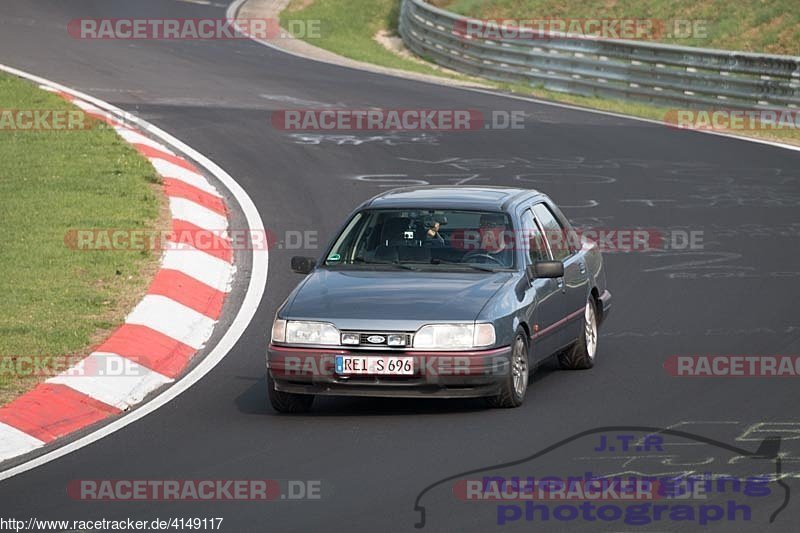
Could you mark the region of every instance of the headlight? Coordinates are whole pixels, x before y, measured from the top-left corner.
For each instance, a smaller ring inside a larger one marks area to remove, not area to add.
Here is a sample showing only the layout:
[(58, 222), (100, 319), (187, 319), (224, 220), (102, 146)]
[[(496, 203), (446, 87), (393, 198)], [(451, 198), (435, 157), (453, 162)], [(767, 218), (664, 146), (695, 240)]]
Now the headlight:
[(479, 347), (493, 345), (496, 339), (493, 324), (433, 324), (424, 326), (415, 333), (413, 343), (414, 348), (433, 349), (459, 349)]
[(278, 341), (290, 344), (307, 344), (336, 345), (340, 345), (340, 331), (330, 323), (294, 321), (290, 320), (286, 322), (285, 335), (285, 341)]

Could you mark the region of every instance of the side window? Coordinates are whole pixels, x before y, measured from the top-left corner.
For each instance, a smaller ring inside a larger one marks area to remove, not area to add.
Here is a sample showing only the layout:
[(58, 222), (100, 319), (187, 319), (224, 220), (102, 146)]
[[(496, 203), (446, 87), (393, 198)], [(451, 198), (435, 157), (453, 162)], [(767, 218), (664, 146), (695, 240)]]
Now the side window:
[(524, 232), (523, 243), (527, 248), (531, 264), (537, 261), (546, 261), (550, 260), (550, 255), (539, 228), (530, 210), (526, 209), (522, 217)]
[(562, 261), (571, 255), (571, 251), (569, 247), (566, 233), (564, 229), (547, 206), (543, 202), (533, 206), (534, 215), (541, 225), (544, 231), (545, 237), (551, 249), (554, 260)]

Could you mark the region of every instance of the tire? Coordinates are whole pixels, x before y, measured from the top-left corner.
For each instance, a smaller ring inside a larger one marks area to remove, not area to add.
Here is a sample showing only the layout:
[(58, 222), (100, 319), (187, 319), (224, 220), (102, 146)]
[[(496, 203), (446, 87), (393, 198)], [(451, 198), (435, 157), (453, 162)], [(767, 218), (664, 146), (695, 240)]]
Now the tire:
[(524, 401), (529, 381), (530, 369), (528, 357), (528, 338), (523, 329), (518, 329), (512, 344), (511, 366), (507, 375), (504, 380), (500, 393), (498, 395), (487, 398), (489, 405), (496, 408), (515, 408), (520, 406)]
[(558, 356), (559, 364), (562, 369), (577, 370), (591, 369), (594, 365), (597, 351), (598, 328), (596, 307), (592, 298), (590, 297), (586, 304), (584, 315), (583, 326), (579, 338), (573, 345)]
[(315, 396), (313, 395), (289, 393), (276, 390), (274, 382), (270, 375), (267, 375), (267, 381), (268, 395), (270, 403), (273, 409), (280, 413), (294, 414), (307, 412), (312, 406)]

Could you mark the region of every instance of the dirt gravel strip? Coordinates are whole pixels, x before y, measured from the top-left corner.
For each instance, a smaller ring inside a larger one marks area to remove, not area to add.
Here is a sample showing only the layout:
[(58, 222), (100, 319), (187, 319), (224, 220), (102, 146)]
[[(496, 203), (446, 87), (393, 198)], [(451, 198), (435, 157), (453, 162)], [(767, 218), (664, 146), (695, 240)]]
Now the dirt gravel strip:
[[(286, 30), (282, 29), (280, 34), (268, 39), (261, 39), (250, 36), (255, 41), (297, 56), (336, 65), (360, 70), (449, 86), (480, 88), (491, 87), (477, 79), (470, 81), (465, 81), (381, 66), (348, 58), (310, 44), (289, 34)], [(229, 6), (226, 17), (230, 19), (258, 19), (279, 20), (281, 12), (288, 6), (290, 0), (236, 0)], [(404, 54), (399, 48), (395, 52), (409, 59), (423, 61), (408, 53)], [(391, 41), (386, 35), (380, 35), (385, 43)], [(425, 63), (429, 66), (446, 70), (433, 64)], [(248, 35), (241, 26), (239, 29), (243, 34)], [(465, 75), (454, 72), (454, 74)]]
[[(124, 324), (90, 354), (71, 368), (47, 380), (0, 409), (0, 462), (22, 455), (109, 417), (123, 412), (143, 401), (148, 394), (177, 379), (193, 357), (211, 336), (234, 278), (233, 252), (229, 246), (216, 246), (212, 249), (198, 249), (182, 241), (167, 242), (161, 257), (161, 266), (145, 296), (126, 318)], [(43, 89), (58, 93), (88, 114), (111, 125), (119, 135), (150, 161), (161, 177), (170, 206), (172, 233), (182, 235), (221, 233), (223, 240), (228, 226), (228, 211), (221, 194), (192, 163), (97, 106), (42, 84)]]

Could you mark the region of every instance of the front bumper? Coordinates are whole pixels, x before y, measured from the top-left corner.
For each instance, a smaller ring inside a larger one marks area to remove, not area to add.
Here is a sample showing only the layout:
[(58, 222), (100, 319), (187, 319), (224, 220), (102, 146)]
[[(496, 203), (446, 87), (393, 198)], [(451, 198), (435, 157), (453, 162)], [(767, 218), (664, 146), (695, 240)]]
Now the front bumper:
[[(300, 348), (271, 345), (268, 350), (267, 367), (277, 390), (293, 393), (322, 395), (392, 397), (439, 397), (446, 398), (491, 396), (497, 394), (510, 369), (511, 346), (481, 351), (443, 352), (400, 351), (388, 350), (382, 351)], [(414, 373), (408, 376), (340, 375), (335, 372), (335, 359), (337, 355), (381, 356), (389, 355), (414, 357)]]

